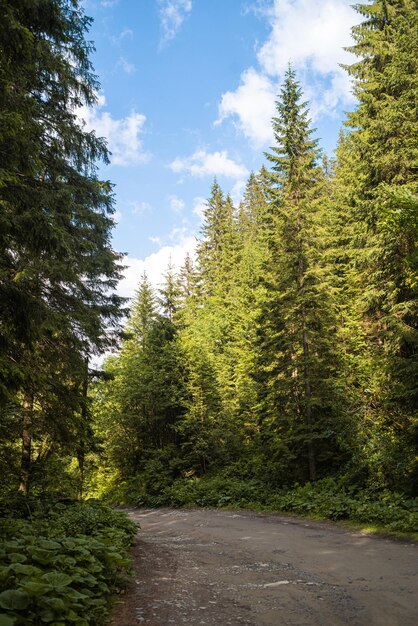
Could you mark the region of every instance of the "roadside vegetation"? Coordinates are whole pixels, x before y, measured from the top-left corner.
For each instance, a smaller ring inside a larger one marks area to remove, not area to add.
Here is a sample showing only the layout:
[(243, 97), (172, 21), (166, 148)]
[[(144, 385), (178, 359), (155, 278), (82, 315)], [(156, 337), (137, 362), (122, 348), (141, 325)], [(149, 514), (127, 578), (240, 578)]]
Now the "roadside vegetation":
[(87, 626), (88, 625), (103, 625), (111, 596), (121, 591), (130, 568), (129, 549), (137, 529), (136, 525), (127, 519), (126, 515), (98, 502), (90, 501), (83, 504), (63, 504), (20, 496), (13, 498), (9, 497), (0, 503), (0, 626), (43, 624)]
[(332, 477), (287, 488), (275, 489), (254, 478), (238, 478), (231, 476), (230, 472), (221, 472), (213, 476), (207, 475), (201, 478), (178, 478), (170, 484), (160, 485), (154, 489), (141, 484), (141, 479), (137, 479), (109, 490), (106, 497), (109, 501), (143, 507), (162, 507), (166, 506), (184, 508), (201, 507), (238, 509), (291, 514), (318, 520), (329, 520), (343, 522), (366, 531), (389, 535), (396, 537), (405, 537), (418, 541), (418, 498), (387, 490), (362, 489), (349, 484), (346, 479), (339, 480)]

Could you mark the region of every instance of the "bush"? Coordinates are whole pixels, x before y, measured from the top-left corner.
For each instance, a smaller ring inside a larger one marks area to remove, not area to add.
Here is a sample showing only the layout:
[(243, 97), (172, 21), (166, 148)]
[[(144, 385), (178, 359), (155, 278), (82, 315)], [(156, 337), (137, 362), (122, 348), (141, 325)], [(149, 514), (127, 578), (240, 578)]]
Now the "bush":
[(364, 525), (375, 525), (393, 532), (418, 533), (418, 499), (411, 499), (399, 494), (385, 490), (360, 490), (355, 487), (335, 478), (328, 478), (301, 486), (297, 485), (290, 489), (272, 490), (259, 480), (238, 478), (225, 472), (215, 475), (198, 478), (184, 478), (175, 480), (170, 485), (163, 487), (159, 493), (149, 493), (141, 489), (140, 495), (131, 490), (129, 500), (137, 505), (187, 507), (197, 506), (208, 507), (231, 507), (288, 512), (301, 515), (333, 520), (349, 520)]
[(270, 499), (270, 506), (279, 510), (305, 515), (310, 515), (335, 520), (347, 519), (362, 524), (369, 524), (379, 526), (394, 532), (414, 533), (418, 532), (418, 499), (409, 499), (403, 495), (387, 491), (375, 492), (360, 491), (355, 493), (354, 489), (345, 488), (334, 479), (325, 479), (316, 483), (297, 487), (291, 490), (278, 493)]
[(173, 481), (171, 485), (167, 486), (157, 495), (146, 493), (141, 495), (136, 503), (148, 506), (164, 506), (185, 507), (189, 506), (218, 507), (228, 506), (245, 507), (255, 506), (266, 501), (266, 491), (262, 483), (254, 479), (245, 480), (236, 478), (232, 478), (221, 475), (215, 475), (210, 477), (198, 478), (184, 478)]
[(71, 624), (82, 626), (103, 624), (103, 617), (107, 610), (110, 595), (121, 589), (130, 564), (127, 551), (138, 528), (125, 515), (93, 501), (82, 505), (50, 505), (38, 502), (36, 507), (28, 508), (27, 519), (10, 516), (0, 520), (1, 539), (0, 548), (0, 626), (52, 623), (56, 626)]

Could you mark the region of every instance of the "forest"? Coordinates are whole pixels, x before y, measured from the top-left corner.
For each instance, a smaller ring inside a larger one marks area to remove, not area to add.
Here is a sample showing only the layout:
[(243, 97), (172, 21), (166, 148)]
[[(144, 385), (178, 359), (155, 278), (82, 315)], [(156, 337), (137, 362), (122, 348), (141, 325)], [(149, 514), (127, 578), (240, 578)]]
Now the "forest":
[[(0, 625), (53, 622), (99, 623), (108, 597), (121, 582), (134, 526), (108, 505), (228, 506), (293, 512), (409, 533), (418, 533), (418, 12), (415, 0), (376, 0), (356, 7), (363, 21), (353, 29), (355, 63), (345, 68), (352, 79), (357, 105), (346, 117), (334, 157), (323, 155), (298, 78), (290, 64), (275, 103), (274, 144), (265, 154), (265, 167), (249, 176), (243, 199), (237, 207), (215, 179), (209, 191), (196, 256), (187, 256), (180, 271), (167, 267), (163, 284), (155, 290), (144, 273), (131, 306), (114, 292), (123, 271), (123, 256), (111, 248), (115, 196), (111, 182), (99, 178), (99, 163), (109, 160), (105, 141), (78, 124), (75, 108), (95, 103), (98, 84), (90, 61), (91, 45), (85, 38), (90, 22), (76, 0), (1, 1), (0, 48), (0, 474), (1, 555)], [(95, 357), (111, 350), (102, 368), (93, 367)], [(79, 592), (82, 579), (92, 586), (89, 595)]]

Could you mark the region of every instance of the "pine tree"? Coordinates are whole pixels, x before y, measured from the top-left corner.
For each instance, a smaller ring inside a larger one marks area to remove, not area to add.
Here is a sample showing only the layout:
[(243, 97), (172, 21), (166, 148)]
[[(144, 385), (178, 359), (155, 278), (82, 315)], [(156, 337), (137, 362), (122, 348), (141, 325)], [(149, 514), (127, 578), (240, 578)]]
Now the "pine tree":
[[(163, 315), (158, 308), (158, 298), (144, 272), (135, 296), (127, 329), (128, 338), (123, 342), (115, 358), (111, 359), (108, 366), (113, 379), (106, 389), (99, 388), (100, 394), (96, 406), (109, 440), (107, 447), (111, 464), (116, 467), (121, 477), (125, 478), (147, 470), (147, 466), (163, 456), (169, 464), (176, 453), (180, 418), (185, 410), (184, 371), (174, 323), (170, 316), (173, 312), (169, 306)], [(154, 474), (153, 479), (157, 485), (157, 478)]]
[(135, 343), (139, 343), (144, 347), (146, 343), (148, 334), (152, 324), (157, 319), (157, 299), (145, 270), (141, 277), (138, 289), (136, 291), (127, 328), (133, 333), (133, 339)]
[(159, 302), (162, 308), (163, 314), (172, 322), (174, 321), (174, 317), (180, 306), (180, 298), (181, 294), (179, 278), (175, 274), (174, 266), (170, 257), (168, 266), (166, 271), (163, 275), (164, 283), (159, 290), (160, 293)]
[(201, 238), (198, 244), (197, 250), (198, 268), (202, 293), (209, 296), (214, 294), (214, 289), (222, 289), (222, 284), (228, 284), (234, 265), (234, 256), (236, 249), (236, 239), (235, 210), (229, 194), (225, 197), (216, 179), (213, 184), (210, 197), (207, 202), (204, 214), (204, 222), (201, 229)]
[(196, 272), (193, 261), (189, 253), (187, 253), (185, 257), (183, 266), (180, 270), (179, 277), (180, 301), (183, 306), (193, 298), (196, 296), (197, 282)]
[[(53, 379), (57, 359), (60, 354), (76, 362), (110, 345), (118, 328), (122, 300), (113, 293), (121, 272), (120, 257), (111, 247), (113, 199), (110, 182), (98, 180), (96, 162), (108, 159), (105, 142), (81, 127), (76, 115), (77, 106), (94, 104), (98, 85), (89, 58), (92, 46), (84, 39), (91, 20), (85, 16), (77, 0), (52, 0), (12, 2), (1, 0), (0, 51), (0, 330), (0, 402), (10, 400), (27, 408), (46, 392), (37, 374), (39, 362), (47, 363), (43, 352), (57, 346), (50, 374)], [(30, 457), (30, 431), (24, 427), (23, 465)]]
[[(357, 318), (361, 329), (357, 343), (364, 346), (357, 356), (357, 369), (363, 392), (363, 409), (375, 432), (365, 429), (366, 440), (365, 463), (374, 458), (375, 471), (389, 483), (403, 481), (408, 474), (418, 483), (417, 468), (407, 460), (416, 455), (416, 418), (412, 417), (418, 404), (416, 381), (418, 377), (418, 322), (416, 264), (417, 232), (411, 221), (416, 210), (418, 146), (417, 138), (418, 126), (416, 95), (418, 91), (418, 17), (416, 3), (409, 0), (376, 0), (368, 4), (361, 4), (356, 7), (365, 20), (353, 29), (355, 44), (351, 49), (359, 60), (347, 68), (355, 83), (355, 92), (360, 104), (348, 117), (347, 125), (351, 129), (341, 148), (337, 172), (340, 188), (339, 203), (346, 216), (345, 232), (349, 234), (345, 256), (346, 290), (351, 293), (354, 303), (352, 319)], [(398, 452), (394, 453), (394, 441), (399, 443)]]
[(245, 456), (247, 446), (254, 447), (257, 436), (257, 389), (253, 375), (257, 366), (256, 349), (257, 339), (256, 330), (264, 288), (262, 283), (264, 270), (269, 266), (270, 253), (267, 243), (267, 235), (270, 231), (270, 223), (267, 173), (264, 167), (258, 174), (252, 173), (248, 180), (244, 196), (237, 213), (237, 244), (234, 259), (234, 276), (231, 286), (229, 314), (231, 322), (231, 339), (227, 352), (230, 405), (242, 435), (242, 451)]
[(224, 195), (219, 185), (215, 180), (206, 206), (205, 217), (197, 250), (196, 271), (188, 274), (193, 286), (191, 296), (185, 302), (185, 308), (181, 311), (182, 328), (180, 335), (187, 375), (188, 409), (183, 421), (182, 430), (185, 437), (184, 448), (190, 461), (202, 471), (206, 471), (209, 465), (218, 465), (237, 453), (238, 429), (236, 409), (237, 403), (235, 370), (236, 364), (233, 359), (233, 330), (235, 318), (235, 306), (234, 291), (239, 279), (238, 263), (240, 246), (235, 209), (230, 195)]
[(266, 156), (272, 165), (271, 178), (271, 211), (274, 227), (268, 234), (271, 266), (264, 276), (265, 291), (259, 323), (258, 371), (256, 375), (259, 385), (260, 410), (265, 444), (277, 462), (278, 480), (285, 481), (315, 479), (319, 471), (324, 471), (327, 464), (340, 461), (337, 447), (338, 429), (335, 418), (336, 392), (334, 336), (335, 328), (334, 310), (323, 252), (325, 244), (323, 221), (324, 199), (323, 195), (324, 175), (319, 164), (320, 153), (310, 131), (307, 108), (293, 70), (288, 68), (277, 106), (277, 117), (272, 118), (276, 144)]
[(408, 0), (388, 1), (378, 0), (369, 5), (360, 5), (356, 8), (367, 20), (353, 30), (356, 44), (351, 50), (360, 57), (360, 61), (347, 69), (356, 80), (356, 94), (360, 102), (357, 108), (348, 118), (348, 125), (354, 128), (351, 139), (357, 160), (356, 171), (362, 170), (362, 184), (355, 203), (354, 216), (363, 226), (363, 245), (365, 249), (362, 260), (363, 310), (373, 325), (372, 333), (380, 358), (387, 359), (388, 374), (395, 401), (400, 402), (410, 409), (418, 404), (417, 388), (413, 381), (417, 374), (418, 324), (417, 293), (413, 265), (409, 262), (413, 259), (417, 243), (416, 234), (408, 226), (409, 219), (401, 198), (418, 192), (418, 143), (417, 139), (418, 127), (416, 94), (418, 90), (418, 18), (416, 4)]

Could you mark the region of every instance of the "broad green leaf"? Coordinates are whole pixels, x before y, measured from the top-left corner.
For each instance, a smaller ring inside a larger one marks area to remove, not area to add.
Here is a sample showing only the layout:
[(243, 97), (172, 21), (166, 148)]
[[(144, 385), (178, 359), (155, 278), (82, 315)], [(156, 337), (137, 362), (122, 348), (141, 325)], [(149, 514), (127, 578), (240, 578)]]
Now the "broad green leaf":
[(52, 585), (45, 583), (33, 581), (29, 581), (21, 586), (22, 590), (26, 592), (30, 596), (39, 596), (43, 595), (47, 593), (53, 589)]
[(38, 546), (42, 549), (49, 550), (60, 550), (61, 548), (61, 544), (57, 542), (56, 541), (43, 539), (38, 542)]
[(90, 598), (92, 594), (87, 590), (83, 590), (83, 594), (74, 589), (70, 588), (69, 589), (65, 591), (65, 597), (72, 600), (76, 601), (83, 601), (88, 598)]
[(96, 577), (95, 577), (91, 575), (87, 574), (85, 575), (78, 575), (76, 579), (78, 583), (79, 582), (83, 583), (83, 585), (86, 585), (92, 587), (96, 585), (98, 581)]
[(25, 592), (18, 590), (7, 590), (0, 593), (0, 606), (5, 609), (12, 610), (21, 610), (25, 609), (28, 605), (30, 600), (29, 595)]
[(73, 568), (76, 564), (77, 562), (75, 558), (68, 556), (64, 556), (66, 557), (60, 557), (60, 564), (61, 566), (64, 565), (68, 567), (69, 568)]
[(8, 554), (8, 559), (9, 559), (11, 563), (23, 563), (27, 561), (27, 557), (23, 554), (19, 553), (12, 553)]
[(67, 612), (66, 616), (66, 620), (69, 621), (77, 623), (78, 622), (80, 618), (79, 617), (74, 611), (71, 610)]
[(51, 585), (56, 588), (66, 587), (72, 583), (73, 579), (67, 574), (55, 571), (52, 571), (42, 575), (41, 580)]
[(62, 615), (63, 614), (67, 607), (69, 603), (66, 604), (62, 598), (52, 597), (46, 597), (42, 599), (42, 604), (55, 611), (59, 611)]
[(44, 565), (51, 565), (54, 561), (55, 553), (44, 549), (34, 548), (30, 554), (33, 560), (40, 563)]
[(39, 616), (42, 622), (46, 623), (50, 623), (54, 621), (55, 619), (55, 617), (53, 611), (49, 610), (45, 610), (40, 613)]
[(14, 573), (19, 574), (26, 576), (35, 576), (42, 573), (42, 570), (36, 566), (19, 563), (15, 563), (10, 566), (10, 571), (11, 569)]
[(9, 566), (3, 566), (1, 567), (0, 568), (0, 581), (5, 581), (8, 577), (10, 573), (11, 569), (11, 567)]

